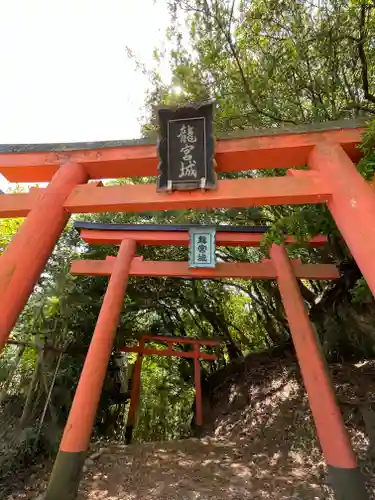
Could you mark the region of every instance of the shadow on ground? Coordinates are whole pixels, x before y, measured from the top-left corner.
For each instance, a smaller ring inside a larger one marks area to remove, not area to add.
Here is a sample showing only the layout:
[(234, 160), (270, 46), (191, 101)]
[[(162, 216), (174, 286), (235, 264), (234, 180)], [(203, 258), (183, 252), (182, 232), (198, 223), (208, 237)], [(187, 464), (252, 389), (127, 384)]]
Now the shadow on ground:
[(202, 440), (192, 439), (177, 442), (111, 447), (86, 474), (81, 486), (79, 499), (127, 500), (134, 499), (145, 500), (150, 498), (169, 499), (266, 499), (330, 499), (329, 488), (322, 484), (319, 468), (310, 469), (297, 455), (286, 458), (275, 450), (271, 457), (266, 453), (254, 452), (254, 447), (241, 441), (231, 442), (208, 438)]
[[(206, 395), (204, 438), (172, 442), (137, 444), (130, 446), (111, 444), (90, 461), (81, 484), (78, 500), (144, 500), (156, 498), (162, 500), (216, 499), (221, 500), (261, 499), (278, 500), (333, 500), (333, 494), (328, 482), (324, 462), (315, 434), (315, 429), (297, 364), (293, 357), (280, 360), (266, 360), (257, 364), (250, 358), (216, 378)], [(345, 401), (341, 407), (360, 465), (368, 484), (371, 500), (375, 500), (375, 461), (371, 458), (369, 440), (358, 408), (367, 403), (361, 401), (359, 406), (353, 403), (364, 398), (375, 402), (375, 362), (367, 362), (362, 365), (332, 365), (331, 370), (336, 391), (340, 401)], [(33, 500), (45, 489), (49, 475), (47, 468), (11, 495), (6, 500)]]

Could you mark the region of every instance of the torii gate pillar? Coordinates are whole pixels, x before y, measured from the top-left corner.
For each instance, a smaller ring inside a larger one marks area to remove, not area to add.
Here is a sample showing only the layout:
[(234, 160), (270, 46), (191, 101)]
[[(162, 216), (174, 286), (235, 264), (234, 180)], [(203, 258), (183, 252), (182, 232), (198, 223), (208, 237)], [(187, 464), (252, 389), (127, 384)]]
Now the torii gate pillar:
[(362, 177), (349, 157), (339, 144), (328, 142), (320, 142), (313, 150), (308, 161), (309, 167), (318, 174), (320, 179), (328, 186), (331, 192), (331, 197), (328, 203), (328, 207), (341, 233), (372, 292), (375, 297), (375, 226), (374, 222), (375, 206), (375, 193), (373, 187)]
[(96, 326), (85, 361), (57, 456), (44, 500), (74, 500), (76, 496), (97, 410), (118, 324), (127, 286), (130, 266), (136, 251), (136, 242), (131, 240), (124, 240), (121, 244), (103, 302)]
[(335, 397), (328, 373), (328, 369), (316, 335), (307, 313), (290, 260), (284, 247), (273, 244), (270, 253), (277, 275), (277, 279), (282, 300), (288, 320), (289, 326), (301, 372), (308, 397), (318, 436), (328, 469), (329, 475), (337, 500), (369, 500), (363, 478), (358, 468), (355, 456), (338, 406)]
[(87, 183), (88, 177), (83, 166), (76, 163), (66, 163), (60, 167), (47, 187), (45, 188), (24, 222), (0, 259), (0, 302), (1, 306), (0, 325), (0, 352), (4, 346), (9, 335), (41, 274), (50, 255), (70, 216), (63, 206), (66, 199), (77, 185)]

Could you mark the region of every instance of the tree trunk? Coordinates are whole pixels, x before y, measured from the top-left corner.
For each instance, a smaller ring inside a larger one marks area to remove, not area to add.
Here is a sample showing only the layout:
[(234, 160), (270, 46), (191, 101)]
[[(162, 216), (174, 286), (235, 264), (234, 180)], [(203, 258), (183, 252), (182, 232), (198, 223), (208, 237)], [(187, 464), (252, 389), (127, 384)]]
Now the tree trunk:
[(39, 375), (40, 354), (38, 354), (36, 363), (32, 379), (30, 383), (27, 395), (26, 400), (20, 422), (21, 427), (25, 427), (30, 419), (34, 402), (34, 395), (37, 384), (38, 383)]
[(366, 432), (369, 439), (368, 454), (371, 459), (375, 459), (375, 412), (371, 405), (361, 405), (360, 410), (365, 426)]
[(9, 373), (7, 378), (1, 390), (0, 397), (0, 405), (5, 399), (6, 398), (8, 389), (16, 371), (20, 362), (25, 349), (25, 346), (20, 346), (15, 362)]

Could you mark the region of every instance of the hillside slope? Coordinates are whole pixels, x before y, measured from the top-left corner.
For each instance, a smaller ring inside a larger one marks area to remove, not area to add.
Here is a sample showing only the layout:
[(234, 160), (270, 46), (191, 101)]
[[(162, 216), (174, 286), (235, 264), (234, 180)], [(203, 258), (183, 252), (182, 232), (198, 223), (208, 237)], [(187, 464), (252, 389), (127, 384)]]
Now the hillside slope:
[[(266, 499), (277, 500), (295, 499), (308, 500), (333, 500), (332, 492), (326, 481), (325, 467), (317, 442), (304, 390), (299, 378), (299, 371), (293, 355), (279, 350), (272, 355), (252, 355), (216, 374), (205, 385), (205, 418), (207, 423), (201, 438), (164, 443), (135, 444), (131, 446), (116, 443), (100, 448), (100, 443), (93, 446), (81, 486), (79, 500), (96, 499), (110, 500), (185, 499)], [(375, 400), (375, 362), (361, 364), (333, 365), (331, 369), (347, 425), (373, 498), (375, 498), (374, 463), (369, 456), (369, 442), (363, 422), (363, 415), (368, 420), (371, 433), (371, 407), (364, 401)], [(7, 500), (33, 500), (45, 487), (49, 474), (47, 469), (35, 474), (22, 489), (22, 493), (13, 493)]]
[[(326, 473), (323, 458), (317, 441), (314, 424), (297, 363), (293, 353), (287, 348), (268, 353), (251, 355), (237, 363), (233, 363), (221, 372), (216, 373), (205, 386), (206, 398), (206, 423), (205, 432), (217, 439), (242, 442), (251, 448), (254, 459), (262, 470), (270, 476), (289, 478), (293, 481), (309, 483), (308, 489), (315, 483), (322, 491), (320, 498), (329, 498), (323, 494), (331, 490), (326, 487)], [(360, 466), (369, 482), (369, 487), (375, 498), (375, 483), (374, 479), (375, 465), (375, 414), (371, 402), (375, 402), (375, 361), (369, 361), (361, 363), (336, 364), (329, 366), (338, 401), (356, 453), (359, 459)], [(307, 486), (299, 484), (294, 493)], [(310, 498), (302, 495), (296, 498)]]

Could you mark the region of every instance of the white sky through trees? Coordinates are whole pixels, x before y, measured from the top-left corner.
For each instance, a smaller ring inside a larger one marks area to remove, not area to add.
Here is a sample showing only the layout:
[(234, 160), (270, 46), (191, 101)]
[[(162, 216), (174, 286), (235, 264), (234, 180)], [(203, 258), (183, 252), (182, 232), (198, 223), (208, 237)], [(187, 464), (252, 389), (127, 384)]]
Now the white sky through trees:
[[(163, 42), (169, 18), (164, 1), (143, 0), (5, 0), (0, 3), (0, 143), (34, 143), (87, 141), (136, 138), (140, 135), (140, 120), (146, 90), (148, 85), (147, 77), (136, 71), (134, 62), (127, 58), (126, 46), (130, 48), (146, 66), (151, 67), (153, 50)], [(0, 179), (0, 188), (4, 189), (7, 183)]]

